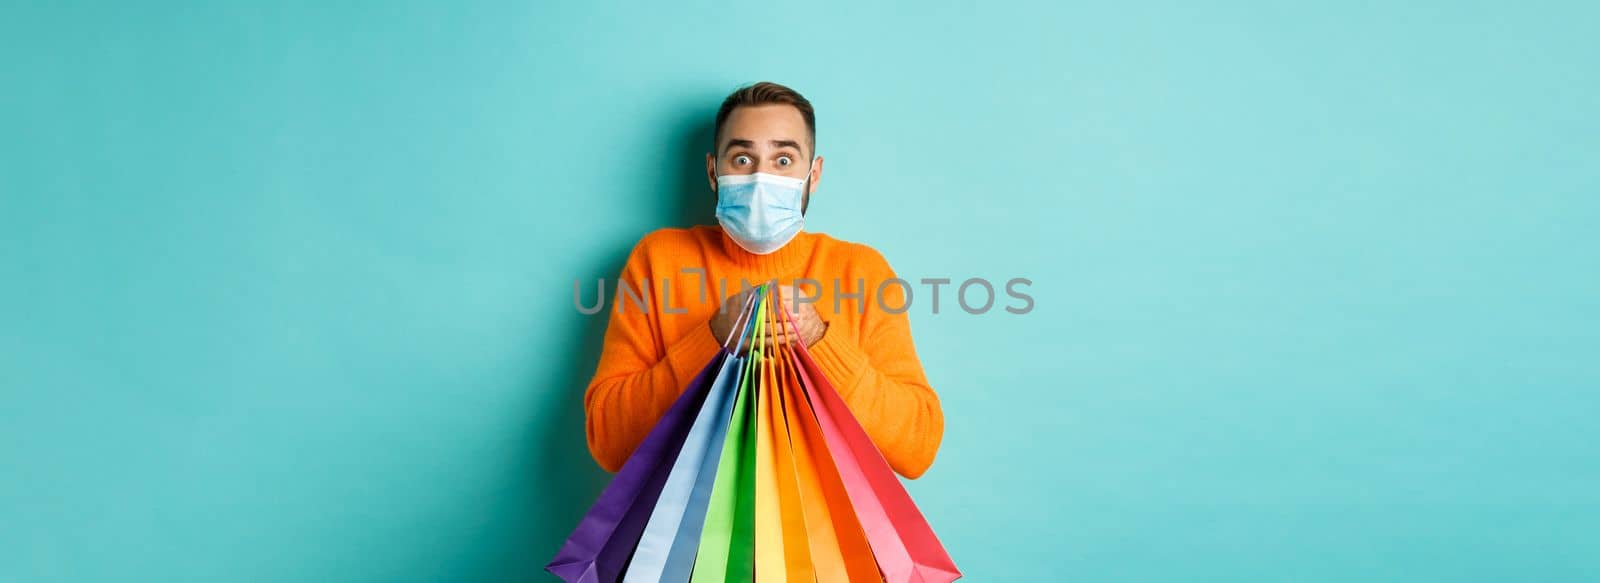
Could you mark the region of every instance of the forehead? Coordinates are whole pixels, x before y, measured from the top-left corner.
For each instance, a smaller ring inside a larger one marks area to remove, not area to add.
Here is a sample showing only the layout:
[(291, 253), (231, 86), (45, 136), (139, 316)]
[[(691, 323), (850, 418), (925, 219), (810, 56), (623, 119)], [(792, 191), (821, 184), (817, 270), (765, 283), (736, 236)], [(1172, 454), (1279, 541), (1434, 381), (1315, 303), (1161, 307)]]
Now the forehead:
[(786, 104), (767, 104), (755, 106), (742, 106), (733, 110), (725, 122), (719, 140), (720, 147), (726, 147), (728, 140), (737, 139), (750, 140), (761, 146), (772, 140), (792, 140), (804, 145), (809, 141), (805, 121), (797, 108)]

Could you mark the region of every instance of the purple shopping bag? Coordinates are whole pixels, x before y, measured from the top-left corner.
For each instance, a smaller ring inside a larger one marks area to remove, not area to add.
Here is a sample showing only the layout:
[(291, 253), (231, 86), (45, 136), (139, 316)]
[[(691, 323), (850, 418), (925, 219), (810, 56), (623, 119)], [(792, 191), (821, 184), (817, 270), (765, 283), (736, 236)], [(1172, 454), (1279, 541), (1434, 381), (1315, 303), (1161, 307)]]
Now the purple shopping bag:
[(719, 352), (661, 418), (611, 481), (545, 569), (569, 583), (611, 583), (618, 581), (628, 560), (644, 529), (697, 412), (702, 406), (727, 353)]

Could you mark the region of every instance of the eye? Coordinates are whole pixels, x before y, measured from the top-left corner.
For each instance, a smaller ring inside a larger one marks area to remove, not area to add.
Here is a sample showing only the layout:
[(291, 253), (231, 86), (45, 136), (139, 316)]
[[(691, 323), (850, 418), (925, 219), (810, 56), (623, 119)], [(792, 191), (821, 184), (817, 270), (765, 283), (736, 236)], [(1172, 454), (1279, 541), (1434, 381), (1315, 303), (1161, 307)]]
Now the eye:
[(786, 155), (784, 156), (780, 156), (777, 160), (779, 166), (784, 167), (788, 167), (793, 163), (791, 158)]
[(751, 164), (752, 160), (749, 156), (745, 155), (739, 155), (735, 156), (733, 160), (735, 164), (739, 166), (743, 166)]

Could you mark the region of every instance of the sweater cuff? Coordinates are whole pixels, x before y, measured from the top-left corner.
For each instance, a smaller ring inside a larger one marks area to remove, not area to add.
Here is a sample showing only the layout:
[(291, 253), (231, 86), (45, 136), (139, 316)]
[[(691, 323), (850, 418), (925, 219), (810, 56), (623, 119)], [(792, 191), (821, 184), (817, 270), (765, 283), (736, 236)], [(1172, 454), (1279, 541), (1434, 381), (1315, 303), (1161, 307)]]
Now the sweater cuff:
[(705, 367), (709, 365), (722, 349), (721, 344), (713, 335), (708, 325), (692, 326), (692, 331), (668, 348), (666, 360), (673, 374), (678, 392), (682, 392)]
[(869, 369), (869, 360), (860, 347), (844, 338), (838, 333), (824, 333), (823, 337), (809, 348), (809, 352), (829, 381), (847, 402), (861, 380)]

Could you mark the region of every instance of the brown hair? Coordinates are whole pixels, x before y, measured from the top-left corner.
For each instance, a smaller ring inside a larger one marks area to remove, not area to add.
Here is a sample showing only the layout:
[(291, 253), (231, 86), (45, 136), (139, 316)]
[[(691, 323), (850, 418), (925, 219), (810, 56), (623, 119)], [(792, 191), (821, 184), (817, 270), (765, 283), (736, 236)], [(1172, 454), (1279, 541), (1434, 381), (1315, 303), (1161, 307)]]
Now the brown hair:
[[(806, 125), (808, 133), (808, 144), (813, 150), (812, 155), (815, 155), (815, 115), (811, 103), (797, 91), (777, 83), (764, 81), (742, 87), (729, 94), (719, 108), (715, 119), (714, 140), (720, 140), (722, 128), (734, 109), (743, 106), (752, 106), (774, 104), (782, 104), (791, 105), (799, 111)], [(713, 143), (713, 153), (719, 153), (720, 143)]]

